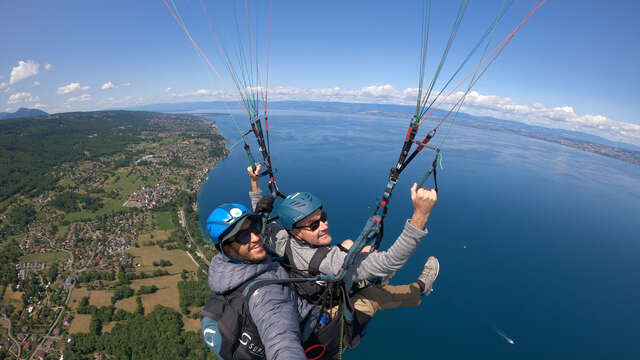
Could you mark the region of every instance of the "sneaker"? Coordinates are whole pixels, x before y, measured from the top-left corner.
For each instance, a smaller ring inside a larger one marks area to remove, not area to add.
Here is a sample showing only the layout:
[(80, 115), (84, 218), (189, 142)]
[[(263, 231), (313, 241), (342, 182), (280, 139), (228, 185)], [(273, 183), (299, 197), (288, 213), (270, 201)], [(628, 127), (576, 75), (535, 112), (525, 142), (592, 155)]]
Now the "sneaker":
[(436, 257), (430, 256), (425, 264), (424, 268), (418, 279), (424, 286), (424, 290), (422, 293), (423, 296), (429, 295), (433, 290), (433, 285), (439, 273), (439, 262)]

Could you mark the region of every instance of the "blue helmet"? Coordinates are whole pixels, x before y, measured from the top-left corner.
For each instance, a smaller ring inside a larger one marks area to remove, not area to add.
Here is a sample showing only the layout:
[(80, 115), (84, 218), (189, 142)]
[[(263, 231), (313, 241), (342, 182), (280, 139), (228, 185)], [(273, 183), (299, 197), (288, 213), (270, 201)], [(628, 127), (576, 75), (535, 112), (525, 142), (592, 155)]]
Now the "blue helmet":
[(253, 214), (248, 212), (246, 207), (243, 205), (235, 203), (226, 203), (220, 205), (212, 211), (207, 220), (207, 229), (211, 238), (216, 245), (222, 247), (224, 240), (232, 237), (240, 228), (243, 222), (242, 220)]
[(299, 192), (288, 195), (281, 203), (278, 210), (279, 221), (286, 230), (292, 230), (294, 224), (303, 219), (318, 209), (322, 208), (322, 203), (319, 198), (316, 197), (310, 193), (306, 192)]

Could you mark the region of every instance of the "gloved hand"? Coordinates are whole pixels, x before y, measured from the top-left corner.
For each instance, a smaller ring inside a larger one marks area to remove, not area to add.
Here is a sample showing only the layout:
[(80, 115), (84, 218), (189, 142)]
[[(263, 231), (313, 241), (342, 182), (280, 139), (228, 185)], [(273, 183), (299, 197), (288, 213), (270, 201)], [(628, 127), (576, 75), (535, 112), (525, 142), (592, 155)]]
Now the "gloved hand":
[(260, 213), (267, 214), (272, 212), (273, 210), (273, 206), (275, 198), (273, 195), (266, 195), (261, 198), (256, 204), (255, 213)]

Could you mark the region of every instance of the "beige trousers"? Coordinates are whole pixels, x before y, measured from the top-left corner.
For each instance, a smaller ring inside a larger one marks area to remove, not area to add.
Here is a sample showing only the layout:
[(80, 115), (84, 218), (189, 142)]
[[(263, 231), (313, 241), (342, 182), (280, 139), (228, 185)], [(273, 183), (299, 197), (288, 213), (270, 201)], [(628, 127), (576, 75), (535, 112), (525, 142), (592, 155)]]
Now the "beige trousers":
[[(406, 285), (377, 285), (358, 291), (352, 298), (354, 309), (359, 311), (371, 317), (378, 311), (403, 307), (415, 307), (421, 305), (422, 296), (420, 286), (416, 282)], [(334, 306), (330, 312), (332, 317), (338, 312), (338, 306)]]

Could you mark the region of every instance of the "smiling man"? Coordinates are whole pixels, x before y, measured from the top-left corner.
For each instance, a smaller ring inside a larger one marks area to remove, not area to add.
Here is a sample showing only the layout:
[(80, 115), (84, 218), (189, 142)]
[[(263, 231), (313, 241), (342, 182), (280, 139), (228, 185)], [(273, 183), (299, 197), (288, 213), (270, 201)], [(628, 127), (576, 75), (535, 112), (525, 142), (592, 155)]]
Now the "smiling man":
[[(212, 291), (210, 300), (201, 313), (202, 334), (207, 345), (221, 359), (307, 359), (305, 352), (324, 346), (327, 356), (338, 353), (337, 341), (331, 340), (339, 337), (339, 332), (319, 320), (322, 316), (322, 307), (310, 304), (297, 296), (290, 283), (277, 283), (278, 280), (287, 279), (289, 275), (278, 263), (274, 263), (265, 250), (261, 233), (262, 225), (261, 217), (251, 213), (241, 204), (222, 204), (211, 213), (207, 221), (207, 228), (212, 240), (219, 251), (212, 259), (209, 270), (209, 285)], [(253, 287), (258, 281), (267, 280), (266, 286)], [(330, 341), (321, 341), (324, 328)]]
[[(212, 259), (209, 270), (209, 284), (212, 291), (212, 298), (202, 312), (202, 331), (206, 344), (221, 358), (234, 358), (305, 359), (302, 347), (299, 320), (299, 312), (293, 291), (288, 287), (280, 285), (265, 286), (259, 293), (253, 294), (246, 302), (247, 314), (242, 312), (245, 303), (241, 301), (238, 309), (233, 309), (234, 299), (242, 299), (241, 293), (234, 297), (229, 296), (240, 291), (243, 284), (256, 279), (273, 279), (286, 278), (288, 274), (277, 264), (272, 262), (265, 251), (261, 234), (262, 222), (260, 217), (252, 214), (242, 204), (222, 204), (211, 213), (207, 221), (207, 229), (219, 252)], [(240, 329), (240, 332), (227, 330), (235, 328), (237, 323), (243, 323), (246, 318), (250, 319), (255, 326)], [(282, 336), (276, 337), (268, 330), (276, 328), (284, 330)], [(227, 318), (233, 312), (236, 318)]]
[[(351, 240), (346, 240), (338, 245), (331, 246), (332, 238), (329, 232), (329, 223), (326, 211), (317, 197), (307, 192), (298, 192), (288, 196), (283, 200), (278, 209), (279, 223), (268, 223), (264, 232), (266, 247), (279, 256), (284, 256), (289, 264), (289, 273), (295, 277), (308, 278), (320, 274), (335, 274), (340, 271), (349, 248), (354, 244)], [(354, 283), (382, 278), (389, 279), (404, 265), (427, 234), (426, 224), (437, 200), (437, 193), (431, 189), (419, 188), (415, 183), (410, 190), (414, 211), (412, 217), (406, 221), (402, 233), (387, 251), (361, 252), (345, 275), (343, 284), (348, 291)], [(418, 279), (411, 284), (395, 286), (389, 285), (380, 285), (368, 287), (356, 293), (352, 298), (354, 308), (370, 318), (379, 310), (401, 307), (411, 307), (420, 305), (422, 297), (430, 293), (439, 272), (439, 263), (436, 257), (429, 257)], [(273, 197), (263, 197), (259, 185), (259, 177), (261, 166), (257, 165), (255, 169), (251, 167), (247, 168), (251, 184), (250, 198), (257, 212), (271, 212), (273, 208)], [(335, 302), (337, 298), (327, 299), (327, 293), (338, 294), (334, 289), (328, 289), (321, 283), (300, 282), (295, 284), (298, 294), (310, 302), (317, 303)]]

